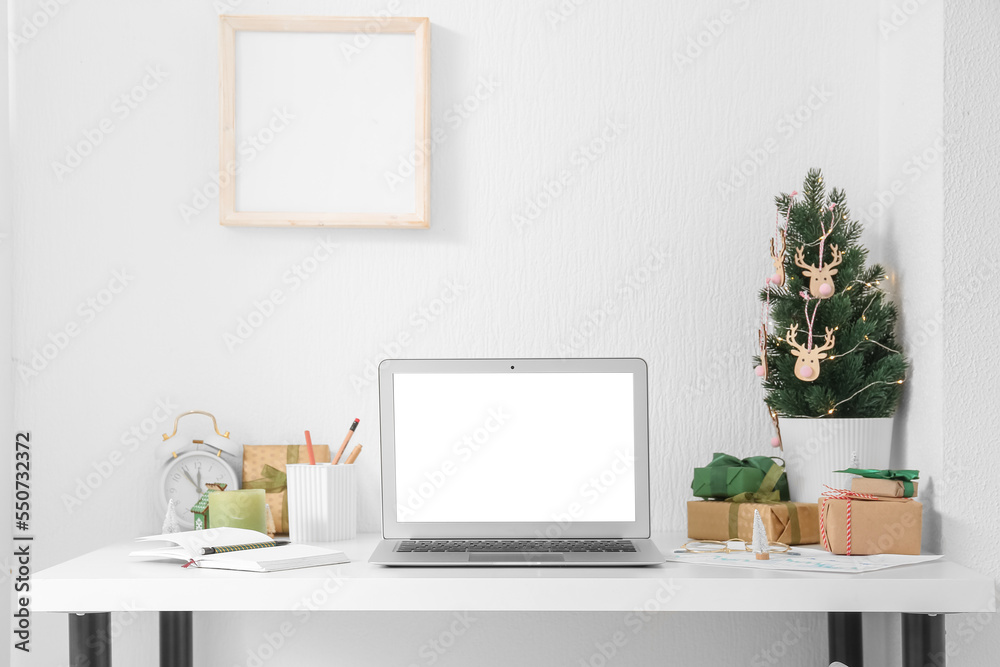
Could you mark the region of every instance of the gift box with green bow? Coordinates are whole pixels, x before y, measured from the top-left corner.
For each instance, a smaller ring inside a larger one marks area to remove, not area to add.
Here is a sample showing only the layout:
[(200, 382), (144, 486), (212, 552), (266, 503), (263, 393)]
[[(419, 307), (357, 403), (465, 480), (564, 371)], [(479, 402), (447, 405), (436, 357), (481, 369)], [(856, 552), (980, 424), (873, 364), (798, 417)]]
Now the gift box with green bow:
[[(278, 534), (285, 534), (289, 533), (286, 475), (286, 465), (308, 461), (307, 449), (305, 445), (245, 445), (243, 449), (242, 488), (247, 489), (260, 488), (266, 491), (266, 501), (270, 508)], [(313, 445), (314, 453), (317, 463), (329, 463), (331, 459), (329, 445)]]
[(915, 480), (919, 478), (919, 470), (889, 470), (848, 468), (843, 470), (835, 471), (861, 476), (852, 479), (851, 490), (856, 493), (872, 495), (890, 498), (916, 498), (918, 484)]
[(692, 485), (693, 494), (698, 497), (726, 499), (745, 494), (744, 499), (756, 502), (769, 501), (789, 501), (788, 483), (781, 460), (763, 456), (757, 456), (741, 459), (722, 453), (715, 453), (711, 462), (705, 467), (695, 469)]
[(746, 502), (730, 502), (714, 500), (699, 500), (687, 502), (688, 524), (688, 535), (689, 539), (722, 541), (738, 538), (748, 543), (752, 541), (754, 510), (758, 511), (764, 524), (768, 540), (791, 545), (815, 543), (819, 541), (819, 505), (814, 503), (770, 502), (766, 503)]

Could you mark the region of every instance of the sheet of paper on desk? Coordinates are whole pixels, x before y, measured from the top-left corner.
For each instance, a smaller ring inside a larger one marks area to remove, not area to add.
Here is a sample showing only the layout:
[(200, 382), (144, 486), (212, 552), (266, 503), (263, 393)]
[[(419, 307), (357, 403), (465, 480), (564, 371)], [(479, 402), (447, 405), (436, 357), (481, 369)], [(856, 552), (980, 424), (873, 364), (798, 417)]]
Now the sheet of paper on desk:
[(749, 568), (769, 570), (784, 570), (814, 572), (854, 573), (869, 572), (899, 566), (927, 562), (941, 558), (941, 555), (925, 555), (915, 556), (886, 554), (866, 556), (837, 556), (817, 547), (794, 547), (789, 554), (771, 554), (770, 560), (756, 560), (753, 553), (691, 553), (681, 549), (665, 554), (667, 561), (720, 566)]

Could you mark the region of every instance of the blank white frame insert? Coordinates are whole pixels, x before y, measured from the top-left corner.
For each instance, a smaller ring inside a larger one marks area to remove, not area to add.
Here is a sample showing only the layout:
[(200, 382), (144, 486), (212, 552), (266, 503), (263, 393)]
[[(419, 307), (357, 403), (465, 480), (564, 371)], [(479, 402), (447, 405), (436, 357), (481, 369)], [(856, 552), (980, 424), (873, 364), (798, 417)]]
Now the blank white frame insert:
[(220, 16), (220, 223), (227, 226), (425, 228), (429, 227), (429, 18), (350, 17)]

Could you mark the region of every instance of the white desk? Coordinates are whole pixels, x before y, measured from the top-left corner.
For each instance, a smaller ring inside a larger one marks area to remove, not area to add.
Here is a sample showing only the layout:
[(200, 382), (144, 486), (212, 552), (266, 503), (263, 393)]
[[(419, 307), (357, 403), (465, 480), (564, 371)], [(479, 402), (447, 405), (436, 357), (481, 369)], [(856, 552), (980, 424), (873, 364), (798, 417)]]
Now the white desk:
[[(190, 666), (191, 611), (290, 611), (305, 608), (333, 611), (607, 611), (761, 611), (830, 613), (831, 651), (837, 654), (836, 642), (853, 655), (860, 653), (860, 612), (896, 612), (904, 614), (904, 654), (935, 649), (938, 634), (943, 651), (943, 617), (928, 614), (995, 611), (994, 581), (946, 560), (855, 575), (748, 570), (669, 563), (656, 567), (620, 568), (389, 568), (366, 563), (379, 537), (365, 534), (355, 540), (330, 545), (346, 552), (353, 562), (342, 565), (260, 574), (182, 568), (175, 564), (128, 559), (127, 553), (137, 547), (130, 543), (109, 546), (37, 573), (33, 578), (32, 611), (70, 613), (71, 665), (83, 654), (91, 666), (110, 665), (110, 650), (95, 656), (89, 638), (107, 631), (108, 611), (160, 611), (161, 665)], [(687, 540), (680, 533), (655, 536), (658, 546), (666, 553)]]

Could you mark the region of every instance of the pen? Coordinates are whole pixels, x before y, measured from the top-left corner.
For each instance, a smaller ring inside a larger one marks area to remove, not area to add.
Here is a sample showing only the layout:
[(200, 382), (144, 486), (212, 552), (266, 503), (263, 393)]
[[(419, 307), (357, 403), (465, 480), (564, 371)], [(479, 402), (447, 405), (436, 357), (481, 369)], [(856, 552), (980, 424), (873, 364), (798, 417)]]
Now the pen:
[(305, 437), (307, 449), (308, 456), (310, 465), (314, 465), (316, 464), (314, 452), (310, 434), (309, 430), (305, 430)]
[(362, 445), (358, 444), (353, 450), (346, 461), (347, 464), (353, 464), (356, 460), (360, 454), (362, 450)]
[(292, 543), (288, 541), (277, 542), (272, 540), (271, 542), (264, 542), (216, 547), (202, 547), (201, 551), (202, 555), (208, 555), (248, 550), (254, 549), (276, 547)]
[(338, 464), (346, 448), (358, 425), (360, 420), (356, 418), (350, 427), (348, 432), (332, 463), (334, 464)]

